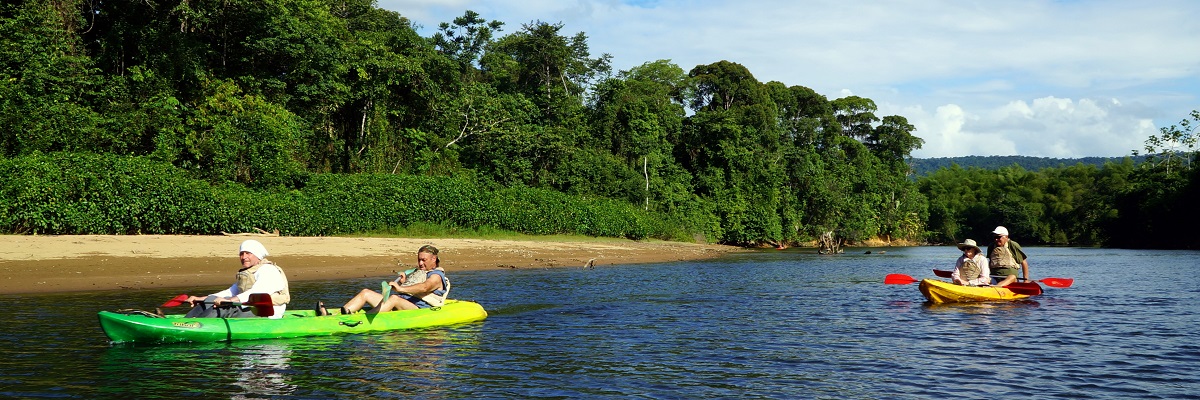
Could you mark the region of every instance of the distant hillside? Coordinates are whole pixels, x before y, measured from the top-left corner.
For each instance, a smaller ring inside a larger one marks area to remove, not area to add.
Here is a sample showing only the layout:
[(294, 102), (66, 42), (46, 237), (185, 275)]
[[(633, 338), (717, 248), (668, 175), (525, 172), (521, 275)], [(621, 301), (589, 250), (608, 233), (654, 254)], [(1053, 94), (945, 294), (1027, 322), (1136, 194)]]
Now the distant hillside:
[[(1027, 170), (1034, 171), (1051, 167), (1064, 167), (1081, 163), (1102, 166), (1107, 162), (1120, 163), (1126, 157), (1088, 157), (1073, 159), (1067, 159), (1040, 157), (1018, 156), (966, 156), (964, 157), (932, 158), (920, 159), (915, 158), (911, 160), (916, 176), (923, 176), (944, 167), (949, 167), (953, 164), (957, 164), (963, 168), (975, 167), (992, 170), (1016, 164)], [(1135, 163), (1140, 162), (1144, 157), (1140, 156), (1135, 158), (1131, 157)]]

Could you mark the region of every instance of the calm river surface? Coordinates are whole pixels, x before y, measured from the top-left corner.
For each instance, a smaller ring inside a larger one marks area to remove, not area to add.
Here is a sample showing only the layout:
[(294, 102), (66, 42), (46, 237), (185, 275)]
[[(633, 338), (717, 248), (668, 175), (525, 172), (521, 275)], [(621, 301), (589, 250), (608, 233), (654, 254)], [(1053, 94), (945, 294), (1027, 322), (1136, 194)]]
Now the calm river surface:
[[(817, 256), (808, 250), (765, 251), (708, 261), (573, 269), (504, 270), (451, 273), (455, 298), (479, 301), (491, 314), (484, 322), (437, 330), (231, 343), (148, 346), (111, 346), (98, 326), (96, 311), (126, 308), (150, 309), (182, 291), (147, 290), (44, 295), (0, 296), (0, 398), (532, 398), (1031, 398), (1200, 398), (1200, 252), (1053, 248), (1027, 248), (1034, 277), (1075, 277), (1071, 289), (1046, 288), (1046, 294), (1026, 302), (939, 306), (925, 304), (915, 285), (883, 285), (888, 272), (931, 278), (933, 268), (947, 269), (959, 252), (953, 247), (852, 249), (839, 256)], [(378, 278), (293, 283), (295, 307), (307, 307), (319, 298), (336, 305), (362, 287), (377, 287)]]

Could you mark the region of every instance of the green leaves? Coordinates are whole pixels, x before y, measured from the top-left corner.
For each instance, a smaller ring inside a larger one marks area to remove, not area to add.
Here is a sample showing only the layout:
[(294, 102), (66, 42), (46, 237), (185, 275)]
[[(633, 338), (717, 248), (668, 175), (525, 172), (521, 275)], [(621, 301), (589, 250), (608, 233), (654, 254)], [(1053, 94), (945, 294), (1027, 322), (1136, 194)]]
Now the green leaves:
[(215, 198), (207, 184), (187, 178), (168, 164), (131, 157), (59, 152), (48, 155), (36, 155), (0, 160), (0, 171), (8, 177), (0, 187), (0, 213), (6, 217), (0, 221), (0, 229), (6, 232), (52, 234), (214, 233), (219, 228), (213, 219)]
[(154, 153), (157, 158), (170, 161), (209, 180), (235, 182), (261, 188), (276, 186), (293, 186), (304, 171), (299, 152), (303, 147), (304, 130), (299, 120), (284, 108), (255, 96), (242, 95), (232, 81), (207, 81), (202, 82), (207, 96), (199, 103), (185, 109), (182, 115), (183, 125), (180, 130), (162, 131), (156, 139), (158, 150)]
[(895, 115), (878, 120), (872, 100), (854, 97), (830, 101), (807, 87), (760, 82), (743, 65), (727, 60), (685, 69), (661, 59), (612, 75), (609, 54), (591, 55), (586, 33), (564, 34), (564, 25), (535, 21), (499, 37), (502, 24), (470, 11), (444, 25), (432, 39), (419, 36), (409, 20), (368, 0), (232, 0), (217, 2), (90, 2), (90, 13), (64, 12), (43, 1), (0, 6), (0, 150), (16, 184), (6, 185), (0, 230), (44, 232), (241, 232), (259, 228), (309, 235), (373, 231), (420, 224), (638, 238), (661, 237), (743, 244), (805, 240), (830, 230), (854, 239), (881, 235), (919, 236), (926, 203), (907, 180), (904, 159), (922, 143), (906, 120)]
[(434, 223), (466, 230), (487, 227), (536, 235), (571, 234), (639, 239), (670, 236), (665, 222), (623, 201), (576, 197), (545, 189), (513, 188), (491, 191), (472, 179), (378, 174), (314, 174), (300, 190), (252, 190), (233, 184), (213, 186), (190, 177), (171, 165), (146, 158), (61, 152), (48, 155), (34, 155), (0, 160), (0, 173), (9, 178), (0, 183), (0, 232), (56, 234), (213, 234), (221, 232), (252, 232), (256, 229), (278, 230), (287, 235), (330, 235), (375, 232), (425, 223)]

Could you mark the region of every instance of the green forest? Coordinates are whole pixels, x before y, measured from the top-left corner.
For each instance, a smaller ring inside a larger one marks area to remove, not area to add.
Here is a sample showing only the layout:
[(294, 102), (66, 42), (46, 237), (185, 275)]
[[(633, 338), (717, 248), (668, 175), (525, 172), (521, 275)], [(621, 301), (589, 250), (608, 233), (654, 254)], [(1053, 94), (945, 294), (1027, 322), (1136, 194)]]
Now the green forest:
[(941, 244), (982, 237), (997, 224), (1007, 225), (1021, 244), (1088, 246), (1200, 248), (1200, 238), (1185, 229), (1198, 223), (1194, 125), (1200, 118), (1196, 112), (1148, 139), (1139, 160), (1027, 170), (1015, 165), (992, 169), (952, 166), (916, 176), (911, 155), (924, 142), (903, 115), (880, 116), (872, 99), (854, 96), (830, 99), (796, 83), (762, 82), (734, 59), (683, 67), (666, 60), (649, 60), (629, 70), (613, 71), (611, 55), (591, 53), (586, 35), (557, 23), (534, 21), (515, 26), (467, 11), (424, 38), (403, 14), (378, 8), (374, 1), (255, 0), (102, 2), (77, 0), (28, 0), (0, 4), (0, 210), (0, 232), (23, 234), (208, 234), (275, 229), (286, 235), (329, 235), (383, 232), (421, 224), (466, 230), (493, 229), (537, 235), (556, 234), (710, 242), (749, 246), (813, 243), (853, 244), (870, 239)]
[(1027, 156), (961, 156), (959, 157), (920, 158), (914, 158), (909, 161), (914, 173), (914, 177), (926, 176), (940, 169), (947, 168), (957, 165), (963, 168), (976, 167), (992, 170), (1016, 165), (1028, 170), (1039, 170), (1047, 168), (1062, 168), (1079, 164), (1093, 165), (1097, 167), (1102, 167), (1108, 163), (1123, 163), (1125, 158), (1129, 158), (1136, 164), (1144, 161), (1145, 157), (1140, 156), (1106, 157), (1084, 157), (1071, 159)]

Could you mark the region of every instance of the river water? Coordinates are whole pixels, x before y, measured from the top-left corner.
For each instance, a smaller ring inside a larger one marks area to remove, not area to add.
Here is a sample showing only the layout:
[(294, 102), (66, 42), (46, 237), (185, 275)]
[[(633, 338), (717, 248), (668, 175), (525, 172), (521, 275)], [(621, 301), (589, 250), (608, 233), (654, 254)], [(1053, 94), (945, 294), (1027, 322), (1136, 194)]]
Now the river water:
[[(848, 250), (848, 254), (821, 257), (810, 250), (765, 251), (697, 262), (554, 269), (449, 272), (454, 284), (453, 297), (479, 301), (491, 314), (486, 321), (448, 328), (393, 333), (225, 343), (146, 346), (110, 345), (98, 326), (96, 311), (126, 308), (151, 309), (179, 292), (156, 290), (0, 296), (0, 398), (611, 398), (693, 399), (698, 398), (1141, 398), (1200, 399), (1200, 316), (1200, 252), (1027, 247), (1034, 277), (1075, 277), (1073, 288), (1051, 288), (1031, 301), (962, 305), (926, 305), (915, 285), (883, 285), (883, 277), (891, 272), (931, 278), (933, 268), (949, 269), (958, 253), (953, 246)], [(292, 284), (297, 308), (322, 299), (336, 305), (362, 287), (376, 287), (380, 277)]]

